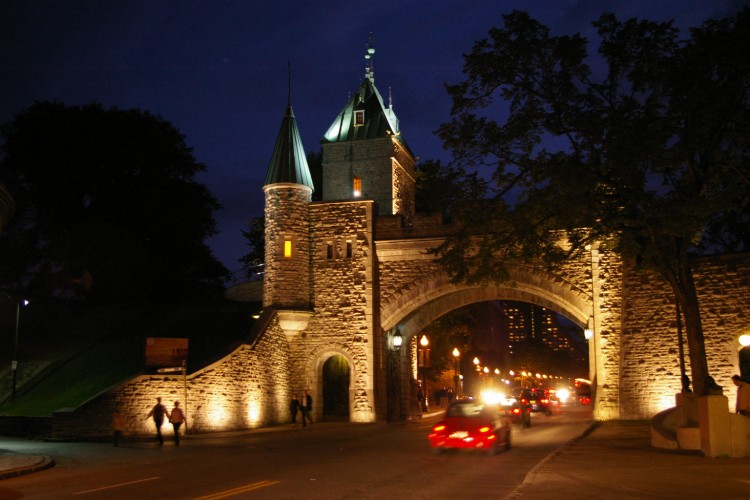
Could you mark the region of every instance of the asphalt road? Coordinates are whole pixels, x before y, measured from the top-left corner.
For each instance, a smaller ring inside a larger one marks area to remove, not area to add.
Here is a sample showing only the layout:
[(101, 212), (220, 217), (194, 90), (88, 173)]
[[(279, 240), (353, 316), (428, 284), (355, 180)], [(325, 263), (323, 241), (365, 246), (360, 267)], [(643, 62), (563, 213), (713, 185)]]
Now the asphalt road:
[(52, 456), (57, 465), (48, 470), (0, 482), (0, 499), (35, 498), (131, 499), (136, 498), (186, 499), (255, 498), (293, 499), (384, 498), (501, 498), (513, 492), (531, 469), (559, 446), (583, 432), (591, 418), (589, 407), (567, 406), (558, 409), (551, 417), (534, 414), (530, 430), (514, 426), (511, 450), (495, 456), (466, 452), (435, 455), (430, 453), (426, 436), (436, 417), (398, 424), (320, 423), (308, 428), (285, 426), (247, 432), (216, 435), (187, 436), (179, 447), (170, 442), (161, 447), (152, 442), (130, 441), (118, 447), (105, 443), (74, 443), (12, 442), (1, 438), (4, 448), (15, 449), (26, 447), (25, 452)]

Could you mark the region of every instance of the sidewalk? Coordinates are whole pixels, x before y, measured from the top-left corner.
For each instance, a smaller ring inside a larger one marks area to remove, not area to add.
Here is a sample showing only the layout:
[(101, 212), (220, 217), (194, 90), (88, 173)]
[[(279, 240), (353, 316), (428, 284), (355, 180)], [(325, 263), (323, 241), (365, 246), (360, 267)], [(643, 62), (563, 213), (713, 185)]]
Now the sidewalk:
[(19, 454), (0, 449), (0, 480), (23, 475), (43, 470), (54, 466), (54, 461), (49, 457), (37, 455), (27, 455)]
[(667, 498), (692, 499), (750, 499), (750, 458), (706, 458), (698, 452), (676, 452), (652, 448), (650, 444), (649, 423), (644, 421), (612, 421), (593, 426), (585, 435), (566, 444), (548, 456), (527, 475), (524, 482), (507, 499), (546, 499), (554, 498), (621, 499)]

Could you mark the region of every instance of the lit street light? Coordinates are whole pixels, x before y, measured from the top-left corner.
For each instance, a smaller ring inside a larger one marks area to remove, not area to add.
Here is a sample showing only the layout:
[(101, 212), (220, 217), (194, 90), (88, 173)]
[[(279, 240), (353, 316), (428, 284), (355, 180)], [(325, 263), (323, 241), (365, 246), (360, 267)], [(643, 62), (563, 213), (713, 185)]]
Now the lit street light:
[(453, 348), (452, 354), (454, 357), (454, 397), (458, 397), (458, 367), (460, 352), (457, 348)]
[(422, 347), (418, 355), (418, 369), (422, 367), (422, 388), (423, 394), (422, 411), (427, 411), (428, 405), (428, 395), (426, 374), (426, 370), (429, 365), (429, 349), (426, 347), (429, 345), (429, 341), (423, 333), (419, 343)]

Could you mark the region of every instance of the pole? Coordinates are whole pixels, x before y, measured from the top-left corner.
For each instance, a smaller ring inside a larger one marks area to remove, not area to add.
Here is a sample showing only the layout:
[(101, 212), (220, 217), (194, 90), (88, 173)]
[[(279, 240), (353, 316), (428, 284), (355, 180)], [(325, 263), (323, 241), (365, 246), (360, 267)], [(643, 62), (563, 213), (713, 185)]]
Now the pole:
[(20, 318), (20, 301), (16, 300), (16, 326), (15, 331), (14, 354), (12, 364), (12, 400), (15, 400), (16, 396), (17, 377), (17, 373), (18, 361), (17, 363), (18, 353), (19, 330)]

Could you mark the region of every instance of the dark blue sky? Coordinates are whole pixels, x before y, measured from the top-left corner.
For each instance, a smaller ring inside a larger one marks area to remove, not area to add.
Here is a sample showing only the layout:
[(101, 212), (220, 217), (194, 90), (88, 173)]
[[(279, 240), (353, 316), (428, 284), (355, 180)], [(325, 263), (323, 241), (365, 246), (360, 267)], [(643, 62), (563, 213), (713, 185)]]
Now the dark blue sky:
[(0, 120), (3, 124), (38, 100), (57, 99), (71, 106), (96, 101), (108, 107), (139, 108), (161, 116), (178, 128), (208, 171), (200, 177), (225, 207), (215, 215), (221, 233), (209, 242), (215, 254), (232, 272), (241, 268), (237, 260), (248, 251), (241, 232), (249, 218), (262, 214), (262, 183), (287, 101), (287, 65), (292, 66), (292, 101), (306, 151), (318, 150), (320, 139), (364, 76), (364, 51), (370, 32), (375, 33), (375, 83), (386, 100), (389, 92), (405, 138), (419, 158), (448, 158), (433, 131), (449, 118), (450, 104), (443, 84), (461, 82), (462, 55), (491, 28), (501, 24), (501, 15), (522, 8), (553, 29), (554, 34), (593, 33), (590, 23), (605, 11), (614, 12), (622, 19), (636, 17), (654, 20), (674, 20), (679, 27), (693, 26), (710, 17), (722, 17), (740, 9), (748, 0), (408, 0), (371, 2), (284, 0), (271, 1), (187, 0), (5, 0), (0, 3)]

